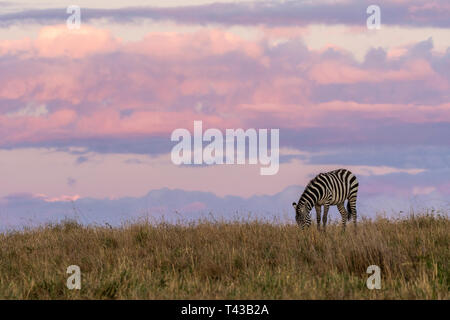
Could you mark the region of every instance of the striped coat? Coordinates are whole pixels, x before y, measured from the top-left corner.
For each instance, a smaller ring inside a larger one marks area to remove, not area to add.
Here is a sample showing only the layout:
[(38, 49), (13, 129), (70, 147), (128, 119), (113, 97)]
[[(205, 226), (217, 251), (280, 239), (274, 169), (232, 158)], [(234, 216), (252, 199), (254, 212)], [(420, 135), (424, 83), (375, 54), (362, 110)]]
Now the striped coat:
[[(321, 212), (321, 206), (324, 207), (322, 222), (325, 231), (329, 206), (336, 205), (341, 215), (343, 230), (345, 230), (347, 220), (352, 219), (356, 228), (357, 211), (356, 213), (356, 203), (358, 187), (358, 182), (356, 176), (352, 174), (349, 170), (343, 169), (339, 169), (329, 172), (321, 173), (309, 182), (299, 200), (298, 203), (293, 203), (296, 213), (296, 221), (302, 228), (311, 226), (311, 216), (310, 211), (315, 208), (317, 215), (317, 226), (320, 230)], [(347, 199), (347, 211), (344, 204)]]

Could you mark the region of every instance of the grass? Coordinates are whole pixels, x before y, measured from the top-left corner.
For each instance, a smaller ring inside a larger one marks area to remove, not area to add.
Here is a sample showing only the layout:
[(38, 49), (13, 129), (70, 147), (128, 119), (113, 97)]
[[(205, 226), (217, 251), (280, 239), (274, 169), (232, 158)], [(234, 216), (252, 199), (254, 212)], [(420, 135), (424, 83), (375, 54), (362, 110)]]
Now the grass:
[[(87, 227), (71, 222), (0, 235), (0, 298), (7, 299), (449, 299), (450, 224), (447, 216), (424, 215), (394, 220), (382, 219), (359, 221), (357, 235), (351, 225), (344, 235), (338, 225), (330, 225), (325, 235), (314, 228), (303, 232), (295, 225), (272, 224), (265, 222), (200, 222), (191, 225), (151, 224), (141, 223), (114, 229), (103, 227)], [(69, 290), (66, 286), (68, 265), (78, 265), (81, 269), (81, 290)], [(381, 269), (381, 290), (369, 290), (366, 286), (368, 265), (378, 265)]]

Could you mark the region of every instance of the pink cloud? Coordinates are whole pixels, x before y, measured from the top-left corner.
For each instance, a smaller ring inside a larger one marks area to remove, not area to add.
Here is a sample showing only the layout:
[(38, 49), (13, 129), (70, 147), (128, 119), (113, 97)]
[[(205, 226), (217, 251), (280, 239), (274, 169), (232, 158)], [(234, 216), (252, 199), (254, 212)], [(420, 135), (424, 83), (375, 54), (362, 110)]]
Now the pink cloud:
[(34, 56), (50, 58), (60, 57), (81, 58), (85, 57), (90, 54), (110, 52), (115, 50), (120, 46), (121, 40), (112, 36), (109, 31), (97, 29), (88, 25), (84, 25), (79, 29), (69, 29), (64, 25), (44, 26), (40, 31), (36, 39), (24, 38), (26, 39), (0, 41), (0, 55), (11, 54), (18, 54), (25, 58)]
[(263, 39), (267, 41), (267, 40), (288, 39), (293, 39), (303, 37), (309, 33), (308, 27), (302, 26), (290, 26), (282, 27), (284, 26), (272, 27), (268, 27), (263, 25), (258, 27), (258, 29), (262, 35)]
[(78, 200), (81, 197), (78, 195), (63, 195), (55, 197), (51, 197), (44, 194), (36, 194), (35, 197), (43, 200), (46, 202), (69, 202)]
[(347, 84), (363, 82), (403, 81), (409, 80), (423, 80), (436, 75), (432, 69), (428, 61), (420, 59), (409, 61), (406, 62), (402, 69), (394, 70), (376, 70), (378, 69), (369, 70), (347, 65), (341, 62), (330, 60), (318, 63), (311, 68), (309, 72), (310, 78), (320, 84)]
[(0, 124), (1, 128), (0, 131), (4, 137), (4, 142), (40, 141), (50, 138), (51, 139), (57, 138), (64, 134), (68, 131), (66, 127), (74, 121), (76, 116), (75, 110), (63, 109), (55, 112), (48, 116), (34, 117), (27, 116), (12, 118), (2, 115), (0, 117)]
[[(421, 104), (360, 102), (361, 98), (356, 91), (354, 101), (335, 99), (331, 96), (323, 102), (313, 102), (313, 93), (322, 85), (336, 84), (349, 85), (361, 83), (380, 84), (387, 82), (399, 83), (417, 81), (420, 89), (427, 87), (445, 94), (450, 88), (447, 78), (433, 69), (427, 58), (410, 58), (402, 54), (393, 68), (389, 62), (377, 69), (356, 63), (346, 56), (342, 58), (342, 48), (332, 57), (320, 52), (295, 53), (281, 45), (275, 54), (265, 46), (267, 38), (251, 41), (226, 31), (207, 28), (191, 33), (153, 32), (140, 41), (126, 42), (114, 37), (107, 31), (85, 26), (78, 31), (70, 30), (63, 26), (49, 26), (42, 29), (37, 38), (12, 41), (0, 41), (0, 55), (11, 54), (15, 57), (2, 67), (0, 78), (0, 99), (16, 101), (16, 105), (45, 104), (48, 112), (37, 117), (25, 115), (13, 118), (6, 115), (18, 111), (9, 109), (0, 116), (2, 143), (11, 143), (80, 138), (119, 137), (169, 134), (175, 128), (190, 127), (194, 120), (202, 119), (205, 126), (223, 128), (262, 126), (275, 126), (294, 129), (327, 125), (344, 126), (355, 123), (355, 119), (396, 119), (403, 122), (439, 122), (450, 119), (450, 105), (446, 103)], [(277, 36), (289, 33), (289, 27), (270, 30)], [(334, 116), (342, 118), (339, 122), (332, 120)], [(305, 30), (298, 28), (299, 35)]]
[(389, 118), (395, 118), (407, 122), (415, 122), (419, 123), (428, 122), (440, 122), (444, 120), (450, 120), (450, 103), (444, 103), (439, 105), (433, 106), (410, 104), (367, 104), (344, 101), (332, 101), (330, 102), (318, 104), (318, 107), (324, 114), (328, 112), (338, 112), (358, 113), (363, 114), (365, 117), (374, 119), (378, 118), (380, 119), (388, 117)]
[(250, 57), (257, 59), (262, 56), (263, 50), (259, 44), (245, 40), (229, 32), (211, 29), (207, 29), (191, 33), (159, 32), (154, 32), (150, 33), (141, 41), (132, 43), (126, 47), (125, 51), (130, 52), (144, 54), (150, 56), (167, 60), (198, 60), (210, 56), (222, 55), (235, 51), (242, 52)]

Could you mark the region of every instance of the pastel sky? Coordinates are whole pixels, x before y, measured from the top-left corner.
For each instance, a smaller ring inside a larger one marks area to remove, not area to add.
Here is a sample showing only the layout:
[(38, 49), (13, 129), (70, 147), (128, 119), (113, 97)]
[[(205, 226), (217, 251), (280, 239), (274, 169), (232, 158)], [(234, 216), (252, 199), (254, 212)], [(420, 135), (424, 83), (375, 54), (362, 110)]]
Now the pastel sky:
[[(88, 199), (107, 202), (123, 199), (143, 199), (151, 192), (176, 190), (189, 196), (165, 197), (167, 202), (138, 207), (151, 213), (154, 209), (185, 212), (218, 211), (214, 206), (238, 204), (243, 211), (251, 209), (259, 197), (277, 197), (281, 212), (297, 198), (303, 187), (315, 174), (341, 167), (350, 168), (360, 179), (361, 215), (409, 209), (419, 196), (421, 207), (449, 208), (450, 186), (450, 4), (447, 0), (378, 1), (381, 11), (381, 29), (368, 30), (366, 9), (372, 2), (355, 0), (281, 1), (170, 0), (160, 1), (129, 0), (23, 1), (0, 1), (0, 183), (0, 226), (17, 226), (27, 219), (60, 218), (75, 203)], [(202, 120), (204, 128), (280, 129), (280, 170), (275, 176), (260, 176), (258, 165), (175, 166), (170, 159), (172, 130), (179, 128), (193, 130), (193, 120)], [(68, 29), (66, 7), (75, 4), (81, 6), (81, 29)], [(218, 201), (201, 200), (196, 192), (207, 192)], [(105, 222), (116, 213), (97, 212)], [(125, 201), (121, 210), (134, 207)], [(91, 205), (96, 210), (108, 210), (104, 207)]]

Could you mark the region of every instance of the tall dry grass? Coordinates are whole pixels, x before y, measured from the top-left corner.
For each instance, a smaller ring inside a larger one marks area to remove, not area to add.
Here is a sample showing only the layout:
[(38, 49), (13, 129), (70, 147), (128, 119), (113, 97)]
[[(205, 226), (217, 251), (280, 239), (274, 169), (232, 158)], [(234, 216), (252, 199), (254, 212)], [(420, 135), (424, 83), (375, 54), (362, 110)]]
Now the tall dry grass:
[[(212, 299), (220, 298), (229, 299), (449, 299), (449, 219), (445, 216), (412, 216), (407, 219), (397, 220), (379, 219), (359, 222), (357, 235), (350, 226), (344, 235), (338, 225), (330, 225), (326, 233), (320, 233), (315, 228), (302, 232), (296, 225), (279, 225), (263, 222), (208, 223), (203, 221), (191, 226), (163, 224), (155, 225), (143, 223), (113, 229), (102, 227), (85, 227), (73, 222), (0, 235), (0, 298), (15, 299)], [(66, 270), (69, 265), (79, 265), (82, 273), (82, 290), (69, 290), (66, 286)], [(382, 289), (368, 290), (366, 268), (372, 264), (380, 266), (382, 274)]]

